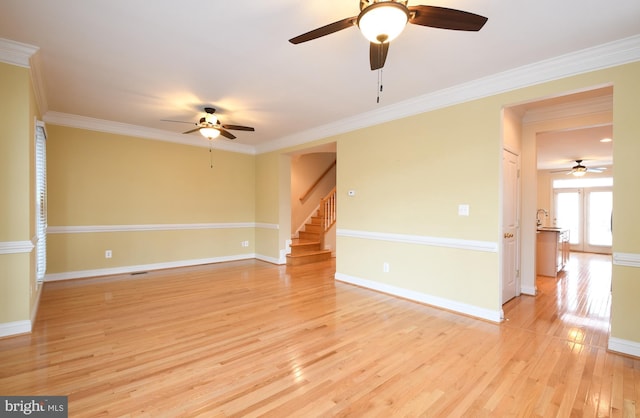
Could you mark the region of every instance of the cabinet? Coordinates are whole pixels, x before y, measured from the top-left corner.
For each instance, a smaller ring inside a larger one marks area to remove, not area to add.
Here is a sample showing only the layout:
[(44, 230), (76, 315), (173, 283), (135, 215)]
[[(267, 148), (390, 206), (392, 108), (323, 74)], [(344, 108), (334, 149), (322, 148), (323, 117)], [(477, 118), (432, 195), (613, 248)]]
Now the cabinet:
[(570, 248), (569, 239), (569, 230), (557, 228), (539, 228), (537, 232), (537, 258), (536, 263), (538, 275), (556, 277), (558, 272), (562, 270), (568, 261)]

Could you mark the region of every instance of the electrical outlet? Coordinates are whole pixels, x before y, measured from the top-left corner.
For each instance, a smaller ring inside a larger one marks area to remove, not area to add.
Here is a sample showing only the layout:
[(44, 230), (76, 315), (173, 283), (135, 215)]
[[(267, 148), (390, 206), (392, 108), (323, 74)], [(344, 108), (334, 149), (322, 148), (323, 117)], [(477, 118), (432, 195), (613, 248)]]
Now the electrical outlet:
[(105, 253), (105, 258), (109, 259), (112, 258), (112, 250), (106, 250)]
[(384, 262), (383, 265), (383, 272), (388, 273), (390, 270), (390, 266), (388, 262)]

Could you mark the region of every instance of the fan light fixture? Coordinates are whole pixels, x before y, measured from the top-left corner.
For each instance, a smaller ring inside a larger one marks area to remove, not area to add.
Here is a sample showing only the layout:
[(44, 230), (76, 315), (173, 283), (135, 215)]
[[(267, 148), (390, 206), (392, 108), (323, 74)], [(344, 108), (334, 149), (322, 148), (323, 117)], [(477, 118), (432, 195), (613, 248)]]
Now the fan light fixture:
[(391, 1), (382, 1), (384, 2), (375, 3), (365, 8), (358, 17), (357, 24), (365, 38), (373, 43), (380, 44), (390, 42), (402, 33), (410, 17), (407, 7), (402, 4)]
[(584, 176), (586, 173), (587, 172), (586, 167), (580, 166), (573, 169), (572, 174), (573, 176), (580, 177)]
[(214, 128), (208, 127), (203, 127), (205, 128), (200, 128), (199, 132), (206, 138), (211, 140), (216, 138), (220, 135), (220, 131)]

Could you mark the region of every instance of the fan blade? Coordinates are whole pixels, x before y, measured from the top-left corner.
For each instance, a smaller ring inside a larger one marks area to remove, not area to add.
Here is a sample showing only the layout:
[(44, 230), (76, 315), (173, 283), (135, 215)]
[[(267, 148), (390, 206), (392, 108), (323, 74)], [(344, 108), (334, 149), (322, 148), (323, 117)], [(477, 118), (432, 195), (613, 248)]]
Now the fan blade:
[(389, 48), (389, 44), (388, 42), (380, 44), (371, 42), (370, 45), (370, 62), (371, 70), (376, 70), (380, 69), (384, 66), (388, 52)]
[(200, 127), (184, 132), (183, 133), (183, 134), (187, 134), (195, 132), (200, 130)]
[(233, 130), (250, 131), (254, 131), (256, 130), (252, 127), (243, 126), (237, 125), (231, 125), (223, 124), (221, 128)]
[(604, 168), (589, 168), (588, 167), (587, 172), (596, 173), (601, 173), (606, 169)]
[(407, 7), (412, 12), (412, 16), (409, 21), (410, 23), (425, 26), (444, 29), (467, 31), (479, 31), (489, 18), (472, 13), (454, 9), (434, 6), (419, 5)]
[(353, 26), (355, 24), (357, 17), (350, 17), (313, 30), (293, 38), (288, 41), (293, 44), (297, 44), (305, 42), (325, 36)]
[(237, 137), (232, 134), (224, 129), (220, 128), (217, 128), (223, 136), (231, 140), (235, 139)]
[(159, 121), (166, 122), (180, 123), (189, 124), (194, 124), (194, 122), (179, 121), (175, 120), (162, 119)]

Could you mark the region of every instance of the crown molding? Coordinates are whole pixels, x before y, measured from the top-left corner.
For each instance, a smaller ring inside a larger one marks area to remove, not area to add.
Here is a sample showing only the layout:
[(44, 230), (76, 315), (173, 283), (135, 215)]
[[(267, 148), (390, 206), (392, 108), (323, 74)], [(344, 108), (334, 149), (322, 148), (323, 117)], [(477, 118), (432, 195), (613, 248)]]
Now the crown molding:
[[(184, 135), (157, 129), (81, 116), (51, 111), (45, 113), (43, 118), (46, 123), (88, 130), (108, 133), (176, 143), (183, 145), (188, 145), (208, 148), (210, 145), (207, 139), (203, 137), (194, 135)], [(213, 147), (220, 150), (248, 154), (255, 154), (255, 147), (223, 140), (215, 140)]]
[(26, 68), (30, 68), (30, 57), (37, 52), (39, 48), (31, 45), (18, 42), (2, 38), (0, 38), (0, 61), (9, 64)]
[(0, 61), (9, 64), (30, 69), (30, 73), (31, 77), (37, 104), (41, 114), (47, 112), (47, 102), (45, 94), (44, 81), (41, 70), (42, 66), (38, 47), (2, 38), (0, 38)]
[(554, 106), (546, 106), (542, 108), (527, 110), (524, 114), (522, 121), (524, 125), (545, 121), (561, 119), (579, 116), (613, 111), (613, 95), (606, 95), (590, 99), (561, 104)]
[(518, 89), (571, 76), (638, 61), (640, 60), (640, 34), (630, 37), (563, 55), (506, 71), (407, 100), (399, 103), (364, 113), (329, 124), (293, 134), (256, 147), (257, 154), (294, 146), (394, 120)]
[[(596, 46), (517, 68), (423, 95), (391, 105), (297, 133), (256, 146), (247, 145), (221, 140), (215, 142), (214, 147), (222, 150), (254, 155), (299, 145), (414, 115), (562, 78), (633, 62), (640, 60), (640, 34), (631, 37)], [(56, 112), (47, 111), (42, 79), (37, 63), (37, 55), (30, 63), (36, 67), (32, 75), (40, 109), (47, 123), (97, 131), (209, 148), (209, 142), (204, 139), (151, 128)], [(37, 47), (0, 38), (0, 61), (29, 68), (31, 57), (38, 51)]]

